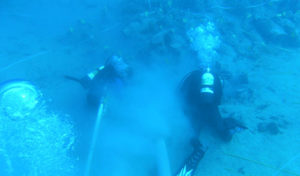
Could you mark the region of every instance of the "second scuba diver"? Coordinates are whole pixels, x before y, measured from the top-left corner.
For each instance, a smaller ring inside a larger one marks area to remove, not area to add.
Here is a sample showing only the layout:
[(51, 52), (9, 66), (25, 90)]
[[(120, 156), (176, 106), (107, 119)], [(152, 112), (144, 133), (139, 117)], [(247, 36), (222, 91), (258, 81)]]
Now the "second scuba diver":
[(221, 103), (221, 99), (223, 94), (222, 89), (222, 82), (218, 74), (209, 67), (205, 69), (200, 69), (193, 71), (186, 76), (180, 88), (180, 95), (182, 99), (183, 103), (183, 109), (185, 113), (188, 117), (191, 123), (193, 130), (193, 137), (192, 142), (194, 147), (194, 151), (187, 161), (185, 167), (186, 173), (190, 171), (194, 171), (197, 167), (198, 163), (204, 155), (205, 151), (205, 147), (203, 147), (198, 138), (200, 132), (203, 127), (206, 126), (214, 130), (216, 133), (223, 141), (227, 142), (231, 140), (234, 133), (241, 130), (246, 128), (242, 123), (235, 119), (230, 117), (228, 118), (223, 118), (221, 115), (218, 107)]

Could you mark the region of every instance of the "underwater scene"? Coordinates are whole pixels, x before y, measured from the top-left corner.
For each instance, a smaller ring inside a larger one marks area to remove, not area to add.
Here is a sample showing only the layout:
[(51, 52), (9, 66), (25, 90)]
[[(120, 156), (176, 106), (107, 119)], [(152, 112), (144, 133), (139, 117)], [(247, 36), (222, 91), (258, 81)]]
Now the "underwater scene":
[(298, 95), (300, 88), (300, 0), (294, 0), (30, 0), (0, 0), (0, 176), (300, 176), (300, 94)]

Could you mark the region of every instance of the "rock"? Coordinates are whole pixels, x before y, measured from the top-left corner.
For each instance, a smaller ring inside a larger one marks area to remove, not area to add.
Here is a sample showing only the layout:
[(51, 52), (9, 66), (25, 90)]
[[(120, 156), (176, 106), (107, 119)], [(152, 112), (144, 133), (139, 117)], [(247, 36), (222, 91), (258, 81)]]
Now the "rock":
[(296, 48), (300, 47), (300, 41), (299, 36), (297, 32), (292, 26), (295, 26), (288, 20), (280, 20), (279, 19), (278, 24), (274, 22), (270, 19), (254, 19), (253, 22), (254, 27), (266, 43), (271, 43), (285, 47), (292, 48)]
[(284, 35), (286, 34), (282, 28), (278, 25), (270, 20), (266, 19), (254, 19), (252, 23), (257, 31), (266, 42), (273, 42), (275, 36)]
[(158, 33), (152, 37), (151, 42), (151, 44), (158, 45), (164, 45), (165, 38), (166, 34), (166, 31), (161, 31), (163, 32)]
[(142, 29), (142, 24), (136, 21), (135, 21), (131, 23), (127, 26), (127, 27), (123, 29), (123, 34), (127, 37), (135, 36), (137, 32), (141, 31)]
[(170, 45), (169, 43), (170, 47), (171, 47), (175, 49), (179, 49), (183, 47), (183, 46), (187, 44), (187, 41), (181, 36), (177, 34), (178, 35), (174, 35), (173, 33), (172, 37), (173, 36), (170, 41)]
[(272, 135), (276, 135), (280, 133), (281, 133), (281, 132), (277, 124), (273, 122), (266, 123), (262, 122), (264, 123), (259, 123), (257, 126), (257, 128), (258, 132), (271, 134)]
[(238, 170), (238, 174), (239, 173), (243, 175), (245, 175), (244, 167), (240, 167)]
[(260, 111), (262, 111), (268, 108), (269, 106), (269, 104), (262, 104), (256, 107), (256, 109)]
[(281, 42), (281, 45), (285, 47), (295, 48), (300, 47), (299, 31), (297, 31), (296, 25), (290, 19), (286, 18), (280, 18), (276, 21), (277, 23), (277, 24), (281, 26), (284, 31), (285, 31), (286, 35), (282, 35), (278, 37), (279, 42)]

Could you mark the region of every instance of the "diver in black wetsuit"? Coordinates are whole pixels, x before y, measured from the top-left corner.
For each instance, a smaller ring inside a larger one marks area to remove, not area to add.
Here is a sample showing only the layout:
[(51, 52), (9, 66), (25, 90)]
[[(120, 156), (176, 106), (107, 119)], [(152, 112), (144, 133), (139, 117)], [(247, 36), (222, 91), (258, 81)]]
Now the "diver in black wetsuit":
[(184, 111), (189, 117), (192, 123), (195, 132), (195, 136), (198, 136), (200, 129), (204, 126), (208, 126), (211, 128), (213, 128), (220, 138), (225, 141), (230, 141), (233, 135), (237, 130), (245, 128), (241, 123), (236, 120), (232, 118), (222, 118), (218, 106), (220, 105), (222, 96), (222, 84), (220, 79), (217, 74), (213, 72), (209, 67), (204, 70), (197, 70), (190, 73), (184, 80), (181, 89), (182, 96), (184, 103)]
[(211, 70), (211, 68), (207, 68), (203, 70), (197, 70), (192, 72), (184, 79), (182, 84), (180, 88), (180, 92), (183, 102), (183, 108), (185, 113), (189, 118), (194, 131), (194, 136), (193, 140), (194, 151), (193, 153), (186, 162), (186, 171), (195, 170), (199, 162), (204, 155), (205, 151), (204, 148), (199, 141), (198, 138), (200, 131), (204, 126), (208, 126), (214, 130), (222, 140), (227, 142), (231, 140), (234, 133), (242, 129), (247, 129), (240, 122), (232, 118), (222, 118), (218, 106), (220, 105), (222, 96), (222, 84), (221, 80), (216, 73)]
[(110, 92), (119, 91), (115, 89), (120, 89), (125, 86), (124, 85), (126, 81), (130, 74), (130, 70), (129, 67), (121, 57), (115, 55), (107, 59), (105, 65), (99, 67), (95, 70), (87, 74), (87, 75), (80, 79), (69, 76), (65, 76), (66, 79), (72, 80), (77, 82), (81, 84), (87, 91), (87, 103), (93, 106), (98, 106), (102, 98)]

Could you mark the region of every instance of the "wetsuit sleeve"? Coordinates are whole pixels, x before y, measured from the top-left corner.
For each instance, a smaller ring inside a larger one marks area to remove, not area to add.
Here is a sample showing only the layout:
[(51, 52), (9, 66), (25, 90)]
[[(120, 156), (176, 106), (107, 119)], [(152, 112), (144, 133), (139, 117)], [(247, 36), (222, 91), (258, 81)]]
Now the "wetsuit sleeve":
[(180, 89), (180, 93), (182, 98), (183, 98), (186, 103), (193, 103), (195, 100), (196, 102), (198, 97), (199, 99), (199, 90), (198, 92), (199, 86), (199, 71), (194, 71), (192, 72), (186, 76), (182, 82)]
[(214, 89), (215, 91), (215, 99), (216, 105), (220, 105), (221, 103), (221, 101), (223, 93), (222, 85), (221, 80), (219, 76), (215, 75), (215, 80), (216, 78), (215, 83)]

